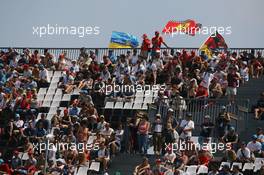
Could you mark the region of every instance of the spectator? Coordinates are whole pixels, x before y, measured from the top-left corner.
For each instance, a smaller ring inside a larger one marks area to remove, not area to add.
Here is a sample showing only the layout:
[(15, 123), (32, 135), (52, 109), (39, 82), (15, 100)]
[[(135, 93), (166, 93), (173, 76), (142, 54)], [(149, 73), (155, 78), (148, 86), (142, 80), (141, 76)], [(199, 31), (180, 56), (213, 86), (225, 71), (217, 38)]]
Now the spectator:
[(243, 162), (241, 163), (251, 162), (252, 160), (251, 151), (246, 147), (246, 143), (244, 142), (242, 142), (241, 145), (242, 146), (238, 149), (237, 154), (238, 161)]
[(161, 149), (163, 145), (162, 139), (163, 140), (162, 134), (163, 126), (161, 119), (161, 115), (160, 114), (156, 114), (156, 118), (152, 126), (153, 126), (153, 139), (154, 151), (156, 155), (160, 155)]
[(180, 133), (180, 138), (184, 140), (186, 137), (190, 137), (192, 136), (192, 132), (194, 128), (194, 122), (192, 120), (192, 114), (189, 113), (186, 115), (186, 119), (183, 119), (181, 122), (180, 126), (180, 130), (179, 135)]

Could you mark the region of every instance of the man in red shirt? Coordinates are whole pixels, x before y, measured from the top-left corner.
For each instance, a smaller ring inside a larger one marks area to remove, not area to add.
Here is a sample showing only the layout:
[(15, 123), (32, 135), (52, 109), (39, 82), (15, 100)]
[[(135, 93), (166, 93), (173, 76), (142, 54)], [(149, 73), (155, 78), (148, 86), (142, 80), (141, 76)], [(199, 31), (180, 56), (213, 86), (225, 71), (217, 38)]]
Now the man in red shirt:
[(143, 41), (141, 47), (141, 51), (140, 56), (145, 59), (149, 58), (148, 57), (148, 54), (150, 50), (151, 42), (148, 38), (149, 37), (145, 34), (143, 34), (142, 39), (143, 37)]
[(233, 103), (234, 103), (236, 94), (237, 94), (237, 90), (238, 82), (240, 79), (239, 75), (237, 73), (237, 69), (235, 67), (231, 67), (230, 69), (229, 67), (229, 72), (227, 76), (227, 80), (228, 84), (227, 90), (228, 100), (230, 104)]
[(160, 51), (161, 47), (161, 44), (163, 44), (168, 48), (169, 48), (167, 44), (166, 44), (161, 36), (160, 37), (158, 30), (157, 32), (156, 30), (155, 35), (152, 39), (152, 57), (155, 57), (156, 56), (156, 52), (159, 51)]

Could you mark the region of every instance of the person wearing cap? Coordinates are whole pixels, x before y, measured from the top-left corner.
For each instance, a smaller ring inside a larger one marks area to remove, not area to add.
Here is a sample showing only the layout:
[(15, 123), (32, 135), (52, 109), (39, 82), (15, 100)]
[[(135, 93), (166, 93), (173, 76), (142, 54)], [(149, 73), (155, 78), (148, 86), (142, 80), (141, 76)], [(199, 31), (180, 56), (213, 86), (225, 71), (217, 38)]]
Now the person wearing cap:
[(59, 127), (61, 120), (61, 110), (59, 109), (57, 109), (56, 114), (53, 115), (51, 119), (51, 126), (54, 127)]
[(247, 144), (247, 148), (256, 156), (254, 157), (258, 157), (261, 156), (262, 152), (262, 146), (260, 142), (258, 140), (258, 136), (254, 134), (252, 137), (252, 141), (251, 141)]
[(164, 123), (164, 128), (166, 128), (167, 124), (171, 123), (169, 124), (171, 124), (173, 129), (177, 129), (177, 128), (179, 124), (174, 116), (174, 110), (171, 108), (169, 108), (167, 114), (166, 119), (166, 123)]
[(254, 159), (252, 159), (251, 150), (250, 152), (249, 148), (245, 147), (247, 146), (245, 142), (242, 142), (240, 145), (240, 147), (237, 152), (237, 157), (238, 161), (244, 163), (250, 162)]
[(243, 84), (249, 81), (249, 69), (247, 65), (247, 62), (246, 61), (242, 61), (242, 63), (240, 69), (241, 80), (242, 84)]
[(41, 64), (39, 67), (40, 70), (39, 75), (39, 85), (40, 89), (42, 87), (48, 87), (49, 79), (49, 75), (48, 70), (44, 67), (45, 66)]
[(104, 115), (100, 115), (99, 122), (97, 124), (97, 131), (103, 131), (105, 128), (105, 126), (107, 122), (106, 123)]
[(163, 39), (160, 35), (158, 31), (155, 31), (155, 35), (152, 39), (152, 56), (155, 57), (156, 57), (156, 53), (159, 52), (160, 52), (161, 46), (161, 44), (165, 45), (168, 49), (169, 48), (167, 44), (165, 43)]
[(162, 148), (163, 143), (162, 140), (163, 140), (162, 138), (163, 124), (161, 119), (161, 115), (160, 114), (156, 114), (156, 116), (155, 120), (152, 125), (153, 135), (153, 139), (154, 151), (156, 155), (159, 155)]
[(15, 114), (15, 116), (14, 125), (18, 128), (22, 128), (24, 125), (24, 121), (21, 119), (19, 114)]
[(201, 125), (201, 130), (199, 139), (199, 143), (202, 144), (204, 141), (204, 139), (211, 137), (212, 131), (214, 127), (214, 124), (210, 121), (210, 117), (209, 115), (205, 115), (204, 118), (204, 120), (202, 124)]
[(232, 175), (231, 171), (230, 173), (230, 169), (229, 165), (223, 165), (222, 169), (221, 170), (218, 174), (219, 175)]
[(192, 132), (194, 129), (194, 121), (192, 119), (192, 115), (193, 114), (189, 113), (185, 116), (187, 117), (181, 121), (180, 125), (180, 129), (179, 134), (180, 134), (180, 138), (184, 140), (186, 137), (190, 137), (192, 136)]
[(19, 151), (15, 150), (13, 154), (14, 156), (11, 161), (11, 163), (12, 169), (16, 169), (19, 168), (22, 164), (22, 160), (19, 156)]
[(148, 54), (151, 48), (151, 42), (148, 37), (147, 34), (143, 34), (142, 38), (143, 40), (141, 46), (141, 50), (140, 55), (143, 59), (147, 59), (148, 58)]
[(231, 126), (228, 131), (221, 139), (221, 141), (222, 141), (227, 144), (232, 144), (233, 146), (237, 146), (236, 145), (238, 142), (238, 134), (236, 132), (234, 127), (232, 126)]
[(230, 120), (231, 122), (230, 114), (226, 111), (226, 107), (222, 105), (221, 110), (217, 118), (216, 119), (215, 124), (217, 131), (218, 138), (222, 138), (227, 132), (230, 126)]

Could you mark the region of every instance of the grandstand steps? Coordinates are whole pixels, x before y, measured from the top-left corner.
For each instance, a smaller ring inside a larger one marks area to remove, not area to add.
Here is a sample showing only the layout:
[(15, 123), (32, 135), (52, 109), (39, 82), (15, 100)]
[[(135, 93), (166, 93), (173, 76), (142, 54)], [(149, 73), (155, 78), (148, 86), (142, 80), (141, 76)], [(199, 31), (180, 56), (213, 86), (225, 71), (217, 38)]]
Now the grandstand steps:
[(246, 84), (242, 85), (238, 88), (238, 97), (244, 98), (248, 98), (251, 102), (251, 104), (256, 104), (254, 103), (258, 100), (260, 93), (264, 91), (264, 76), (263, 76), (258, 79), (254, 79), (252, 77)]
[(132, 155), (131, 155), (127, 153), (122, 153), (113, 158), (113, 161), (111, 162), (109, 171), (109, 175), (115, 175), (116, 172), (120, 172), (121, 174), (122, 175), (129, 175), (133, 174), (133, 171), (136, 166), (142, 162), (142, 156), (138, 154)]
[[(250, 103), (250, 106), (255, 105), (258, 99), (259, 99), (260, 93), (264, 91), (264, 76), (263, 76), (258, 79), (255, 79), (251, 78), (248, 83), (238, 88), (238, 97), (244, 98), (248, 98)], [(242, 139), (248, 141), (250, 140), (252, 135), (256, 132), (256, 128), (258, 127), (262, 127), (263, 128), (264, 121), (256, 120), (254, 118), (254, 113), (249, 113), (248, 121), (247, 122), (245, 128), (246, 126), (246, 130), (245, 131), (240, 133), (241, 140)]]

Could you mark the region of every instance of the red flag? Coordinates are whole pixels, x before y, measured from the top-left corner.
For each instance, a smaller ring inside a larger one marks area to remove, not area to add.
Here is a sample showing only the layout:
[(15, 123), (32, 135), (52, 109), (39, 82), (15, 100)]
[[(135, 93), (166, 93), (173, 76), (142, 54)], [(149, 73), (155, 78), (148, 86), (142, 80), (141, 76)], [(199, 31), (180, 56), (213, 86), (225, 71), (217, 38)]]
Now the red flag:
[(200, 30), (200, 29), (202, 25), (198, 23), (197, 23), (193, 20), (187, 19), (189, 20), (181, 21), (169, 21), (166, 25), (162, 31), (162, 33), (168, 34), (175, 32), (182, 32), (190, 35), (193, 36), (195, 35), (196, 31)]

